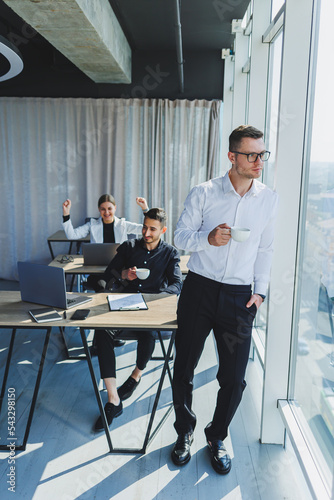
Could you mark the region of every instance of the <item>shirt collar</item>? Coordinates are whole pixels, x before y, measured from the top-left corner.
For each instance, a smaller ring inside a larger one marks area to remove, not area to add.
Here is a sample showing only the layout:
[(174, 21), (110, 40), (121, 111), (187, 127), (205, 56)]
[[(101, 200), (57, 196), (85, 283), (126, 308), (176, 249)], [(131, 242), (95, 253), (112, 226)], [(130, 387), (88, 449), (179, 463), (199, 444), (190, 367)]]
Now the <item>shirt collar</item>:
[[(224, 194), (226, 194), (231, 191), (237, 194), (230, 180), (229, 175), (229, 171), (223, 176), (222, 181), (222, 187)], [(245, 194), (257, 196), (260, 192), (262, 188), (262, 183), (261, 183), (255, 179), (254, 179), (252, 183), (251, 187), (247, 193)]]
[[(142, 237), (139, 241), (141, 247), (146, 250), (149, 251), (146, 246), (145, 242), (143, 238)], [(150, 252), (153, 252), (159, 249), (163, 243), (162, 242), (161, 238), (159, 242), (159, 243), (155, 249), (154, 250), (150, 250)]]
[(251, 187), (249, 191), (247, 192), (251, 195), (256, 196), (261, 192), (263, 184), (255, 179), (254, 179)]
[(235, 192), (234, 188), (230, 180), (229, 175), (229, 171), (227, 171), (227, 173), (223, 176), (222, 181), (222, 187), (224, 194), (226, 194), (231, 191)]

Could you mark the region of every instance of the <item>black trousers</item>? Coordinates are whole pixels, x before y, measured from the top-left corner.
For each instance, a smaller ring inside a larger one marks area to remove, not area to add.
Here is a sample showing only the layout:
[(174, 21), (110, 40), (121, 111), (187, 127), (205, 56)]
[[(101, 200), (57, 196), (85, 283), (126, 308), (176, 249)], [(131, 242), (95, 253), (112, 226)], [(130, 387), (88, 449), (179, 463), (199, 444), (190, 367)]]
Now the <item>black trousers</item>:
[(96, 292), (102, 291), (101, 290), (101, 286), (102, 285), (98, 284), (99, 280), (102, 280), (104, 276), (103, 274), (92, 274), (87, 277), (87, 287), (88, 289), (92, 289)]
[(250, 349), (252, 326), (257, 310), (256, 305), (246, 308), (246, 304), (251, 296), (251, 285), (234, 285), (222, 284), (215, 281), (190, 272), (184, 282), (178, 305), (178, 328), (175, 341), (176, 355), (174, 366), (173, 387), (173, 399), (176, 418), (174, 426), (178, 434), (182, 433), (193, 432), (196, 425), (196, 416), (192, 410), (193, 380), (194, 372), (203, 350), (206, 339), (212, 329), (215, 337), (219, 359), (219, 365), (217, 376), (220, 388), (217, 395), (216, 405), (212, 420), (205, 430), (206, 435), (208, 440), (220, 439), (224, 441), (228, 432), (228, 427), (241, 400), (246, 384), (244, 377)]
[[(116, 377), (116, 359), (114, 349), (114, 344), (113, 340), (115, 337), (107, 330), (97, 329), (95, 332), (95, 339), (97, 348), (101, 379), (105, 378)], [(130, 332), (137, 340), (137, 357), (136, 362), (137, 366), (140, 370), (144, 370), (153, 353), (155, 345), (155, 336), (153, 331), (134, 331), (136, 330)]]

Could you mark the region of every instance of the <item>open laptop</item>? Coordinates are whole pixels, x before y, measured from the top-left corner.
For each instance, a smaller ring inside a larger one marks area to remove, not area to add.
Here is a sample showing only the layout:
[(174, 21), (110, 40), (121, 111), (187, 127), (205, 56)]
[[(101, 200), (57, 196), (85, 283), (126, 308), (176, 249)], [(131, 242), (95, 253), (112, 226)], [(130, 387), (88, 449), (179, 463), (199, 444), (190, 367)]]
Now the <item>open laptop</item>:
[(84, 266), (108, 266), (111, 260), (113, 259), (117, 252), (117, 248), (119, 247), (119, 243), (82, 243), (82, 250), (84, 261)]
[(92, 300), (90, 296), (81, 296), (73, 294), (66, 294), (65, 274), (64, 269), (51, 266), (38, 264), (27, 262), (18, 262), (18, 268), (21, 298), (24, 301), (66, 309), (72, 308)]

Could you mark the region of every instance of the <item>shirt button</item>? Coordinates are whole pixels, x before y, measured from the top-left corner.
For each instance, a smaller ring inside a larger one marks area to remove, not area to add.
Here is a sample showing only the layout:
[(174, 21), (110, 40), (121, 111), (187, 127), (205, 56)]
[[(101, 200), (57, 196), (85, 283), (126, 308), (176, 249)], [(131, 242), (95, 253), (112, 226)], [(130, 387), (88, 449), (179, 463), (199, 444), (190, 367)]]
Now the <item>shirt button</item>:
[(143, 285), (139, 284), (139, 288), (140, 287)]
[(150, 251), (146, 252), (149, 254), (150, 254)]
[(147, 261), (144, 261), (144, 264), (147, 264)]

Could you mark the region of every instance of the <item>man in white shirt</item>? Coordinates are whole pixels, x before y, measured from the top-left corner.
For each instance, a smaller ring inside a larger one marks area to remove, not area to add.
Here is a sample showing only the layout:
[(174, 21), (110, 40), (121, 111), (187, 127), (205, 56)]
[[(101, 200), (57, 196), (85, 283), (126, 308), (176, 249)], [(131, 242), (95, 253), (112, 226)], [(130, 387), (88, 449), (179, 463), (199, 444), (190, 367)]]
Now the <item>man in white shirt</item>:
[[(219, 366), (217, 377), (220, 387), (212, 420), (204, 430), (211, 455), (211, 463), (215, 471), (225, 475), (231, 470), (231, 460), (223, 444), (228, 432), (228, 427), (240, 402), (246, 384), (244, 377), (250, 349), (252, 326), (257, 310), (265, 298), (271, 265), (274, 233), (274, 221), (277, 209), (278, 195), (256, 179), (260, 178), (264, 163), (271, 155), (265, 148), (262, 131), (250, 126), (240, 126), (230, 134), (228, 158), (233, 166), (225, 176), (208, 181), (193, 188), (187, 198), (174, 235), (174, 242), (177, 247), (192, 253), (188, 264), (189, 272), (183, 286), (178, 307), (178, 330), (176, 336), (176, 357), (174, 366), (173, 397), (176, 419), (174, 424), (178, 437), (172, 451), (172, 461), (179, 466), (186, 464), (191, 459), (190, 448), (197, 419), (192, 409), (193, 376), (207, 337), (212, 329), (216, 340), (219, 359)], [(241, 243), (231, 238), (231, 226), (250, 229), (249, 238)]]

